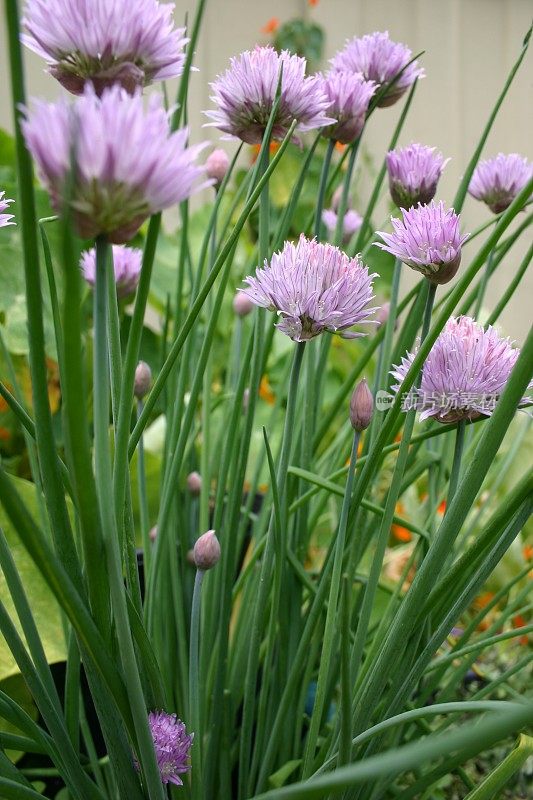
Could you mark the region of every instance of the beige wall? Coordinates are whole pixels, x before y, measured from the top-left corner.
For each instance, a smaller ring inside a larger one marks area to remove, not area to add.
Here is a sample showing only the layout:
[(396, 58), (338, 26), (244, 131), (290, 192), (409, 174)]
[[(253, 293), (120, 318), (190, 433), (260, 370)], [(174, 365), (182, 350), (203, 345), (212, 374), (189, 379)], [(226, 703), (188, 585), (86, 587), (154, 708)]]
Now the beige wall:
[[(311, 10), (306, 0), (208, 0), (205, 25), (197, 50), (197, 65), (200, 71), (192, 76), (189, 115), (194, 138), (218, 137), (213, 129), (201, 130), (202, 110), (210, 107), (208, 82), (227, 65), (230, 56), (268, 38), (259, 31), (269, 18), (277, 17), (283, 22), (298, 14), (309, 14), (326, 29), (326, 57), (330, 58), (348, 37), (387, 28), (392, 37), (409, 45), (415, 52), (426, 50), (422, 60), (427, 76), (420, 84), (402, 138), (404, 144), (414, 140), (437, 146), (452, 159), (442, 179), (439, 196), (450, 202), (459, 179), (506, 77), (517, 56), (533, 12), (532, 0), (322, 0)], [(484, 154), (487, 158), (499, 151), (523, 153), (533, 159), (533, 43), (488, 140)], [(502, 320), (506, 332), (521, 341), (530, 325), (533, 293), (533, 275), (532, 269)], [(397, 106), (374, 115), (365, 134), (365, 145), (378, 164), (382, 157), (401, 108)], [(27, 59), (29, 93), (49, 97), (57, 96), (58, 86), (43, 73), (43, 62), (29, 53)], [(489, 216), (484, 207), (469, 198), (463, 213), (463, 228), (470, 231)], [(7, 79), (0, 82), (0, 125), (11, 128)], [(508, 281), (503, 267), (491, 283), (487, 304), (492, 304)], [(176, 0), (176, 20), (183, 20), (187, 11), (192, 18), (193, 0)], [(4, 46), (0, 50), (0, 74), (7, 76), (6, 52)], [(511, 270), (525, 248), (517, 247), (506, 269)], [(365, 195), (365, 180), (361, 192)]]

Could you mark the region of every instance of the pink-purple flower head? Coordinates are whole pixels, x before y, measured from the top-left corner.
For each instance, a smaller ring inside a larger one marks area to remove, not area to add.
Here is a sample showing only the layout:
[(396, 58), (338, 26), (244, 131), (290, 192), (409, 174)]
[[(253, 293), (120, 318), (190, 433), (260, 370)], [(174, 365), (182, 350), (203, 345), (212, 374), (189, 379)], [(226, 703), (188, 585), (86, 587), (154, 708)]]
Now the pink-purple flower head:
[[(345, 244), (349, 242), (354, 234), (359, 230), (362, 224), (362, 218), (354, 209), (350, 209), (345, 212), (343, 220), (343, 243)], [(334, 235), (337, 227), (338, 215), (332, 207), (331, 209), (324, 209), (322, 213), (322, 220), (327, 230), (330, 237)]]
[(256, 305), (276, 311), (281, 320), (276, 326), (292, 339), (299, 342), (311, 339), (324, 331), (338, 333), (345, 338), (355, 338), (364, 334), (347, 331), (355, 324), (368, 321), (376, 309), (368, 307), (373, 295), (372, 276), (357, 256), (352, 259), (336, 247), (308, 239), (302, 234), (297, 243), (286, 242), (282, 251), (274, 254), (269, 262), (265, 261), (264, 268), (258, 268), (254, 277), (249, 276), (244, 281), (249, 285), (243, 290)]
[[(414, 407), (421, 412), (421, 419), (432, 418), (443, 423), (452, 423), (463, 419), (472, 420), (482, 416), (490, 416), (508, 380), (519, 354), (519, 349), (513, 348), (509, 339), (500, 337), (496, 330), (490, 325), (485, 332), (482, 326), (470, 317), (463, 316), (458, 318), (450, 318), (432, 348), (423, 366), (420, 388), (409, 393), (404, 399), (403, 405), (404, 411)], [(391, 373), (400, 383), (391, 387), (397, 392), (413, 361), (415, 354), (408, 353), (400, 365), (394, 367)]]
[[(138, 284), (141, 270), (143, 253), (140, 249), (127, 247), (123, 245), (112, 245), (113, 266), (118, 297), (126, 297), (134, 291)], [(80, 264), (83, 276), (90, 286), (94, 286), (96, 281), (96, 249), (92, 248), (82, 254)]]
[[(148, 719), (153, 741), (162, 784), (172, 783), (179, 786), (184, 785), (180, 775), (190, 771), (189, 754), (194, 734), (187, 734), (184, 723), (173, 714), (169, 714), (162, 711), (149, 712)], [(135, 765), (138, 770), (139, 766), (136, 761)]]
[(416, 143), (412, 143), (406, 147), (389, 151), (386, 156), (386, 162), (391, 196), (395, 204), (400, 208), (409, 208), (419, 203), (426, 204), (434, 198), (439, 180), (443, 170), (449, 160), (444, 158), (435, 148)]
[(330, 60), (334, 70), (358, 73), (367, 81), (374, 81), (378, 86), (378, 91), (386, 85), (394, 81), (378, 102), (379, 107), (386, 107), (394, 104), (416, 79), (424, 76), (424, 70), (418, 66), (417, 60), (410, 63), (412, 56), (412, 51), (404, 45), (390, 40), (388, 32), (384, 31), (366, 35), (360, 38), (355, 38), (347, 42), (343, 50), (340, 51)]
[(446, 209), (443, 202), (436, 203), (432, 201), (429, 205), (419, 205), (408, 210), (401, 209), (403, 219), (391, 218), (393, 233), (377, 232), (386, 244), (376, 243), (378, 247), (390, 253), (407, 265), (420, 272), (431, 282), (437, 284), (444, 284), (451, 280), (457, 272), (461, 258), (461, 248), (468, 235), (460, 235), (460, 219), (453, 209)]
[(329, 102), (322, 88), (322, 82), (318, 76), (305, 77), (306, 60), (285, 50), (278, 54), (271, 46), (258, 47), (251, 51), (246, 51), (230, 60), (230, 67), (211, 84), (213, 94), (211, 98), (218, 108), (204, 113), (213, 121), (206, 125), (215, 127), (231, 137), (236, 137), (249, 144), (261, 143), (276, 96), (280, 73), (282, 71), (280, 100), (272, 131), (272, 139), (281, 140), (285, 137), (294, 119), (298, 122), (296, 130), (301, 133), (336, 122), (326, 114)]
[(5, 193), (3, 190), (0, 194), (0, 228), (6, 226), (16, 224), (10, 220), (14, 219), (14, 215), (4, 213), (14, 201), (9, 199), (4, 199)]
[(324, 76), (322, 86), (330, 104), (327, 110), (328, 115), (336, 120), (335, 124), (327, 126), (323, 132), (324, 136), (344, 144), (349, 144), (359, 137), (363, 129), (370, 100), (376, 91), (377, 85), (371, 81), (365, 81), (356, 73), (344, 71), (331, 71)]
[(87, 81), (92, 82), (98, 95), (109, 85), (119, 83), (132, 94), (136, 89), (157, 80), (164, 80), (181, 74), (185, 58), (183, 49), (188, 40), (184, 36), (185, 28), (173, 28), (173, 4), (160, 3), (156, 0), (72, 0), (27, 0), (22, 22), (25, 32), (22, 38), (28, 47), (47, 60), (50, 72), (64, 87), (75, 94), (81, 94)]
[(533, 176), (533, 164), (524, 157), (515, 153), (506, 155), (500, 152), (496, 157), (479, 162), (472, 177), (468, 191), (476, 199), (484, 201), (493, 213), (499, 213), (505, 210)]
[(132, 96), (118, 85), (106, 90), (100, 98), (89, 83), (71, 107), (64, 97), (55, 103), (36, 101), (23, 122), (23, 131), (27, 145), (37, 163), (41, 180), (49, 192), (55, 208), (60, 211), (73, 157), (75, 161), (74, 186), (72, 190), (72, 210), (80, 235), (89, 238), (105, 234), (113, 243), (123, 243), (133, 236), (148, 216), (178, 203), (206, 184), (198, 185), (198, 179), (205, 175), (204, 168), (193, 163), (204, 145), (187, 147), (188, 131), (184, 128), (171, 134), (168, 116), (159, 95), (150, 96), (146, 112), (140, 92)]

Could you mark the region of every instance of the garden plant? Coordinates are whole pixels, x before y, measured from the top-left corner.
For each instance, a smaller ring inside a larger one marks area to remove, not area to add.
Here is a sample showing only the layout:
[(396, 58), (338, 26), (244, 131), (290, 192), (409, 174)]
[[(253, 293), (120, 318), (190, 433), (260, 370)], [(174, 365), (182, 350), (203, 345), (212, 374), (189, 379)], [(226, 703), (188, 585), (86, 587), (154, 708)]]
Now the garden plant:
[[(188, 119), (188, 98), (203, 75), (192, 75), (207, 0), (199, 0), (185, 30), (174, 25), (180, 9), (155, 0), (4, 0), (14, 133), (0, 139), (0, 634), (0, 800), (165, 800), (275, 800), (415, 798), (526, 798), (533, 787), (531, 589), (533, 548), (527, 538), (532, 499), (530, 387), (533, 375), (533, 333), (515, 344), (500, 326), (501, 313), (516, 301), (533, 254), (531, 243), (533, 167), (525, 155), (492, 153), (489, 136), (525, 57), (531, 31), (518, 43), (514, 67), (490, 92), (494, 103), (452, 199), (439, 197), (439, 181), (449, 158), (429, 143), (404, 143), (403, 128), (424, 73), (423, 57), (383, 32), (353, 35), (342, 49), (319, 66), (320, 32), (294, 21), (272, 41), (236, 55), (211, 85), (211, 104), (203, 121)], [(24, 62), (26, 47), (39, 54), (58, 95), (51, 103), (26, 96)], [(387, 131), (391, 144), (376, 166), (364, 157), (366, 122), (372, 114)], [(485, 223), (467, 231), (461, 218), (466, 204), (485, 203)], [(494, 272), (506, 274), (506, 289), (490, 309), (487, 292)], [(204, 124), (232, 143), (197, 144)], [(391, 126), (389, 106), (402, 105), (398, 123)], [(177, 97), (164, 83), (179, 77)], [(313, 59), (305, 63), (306, 30)]]

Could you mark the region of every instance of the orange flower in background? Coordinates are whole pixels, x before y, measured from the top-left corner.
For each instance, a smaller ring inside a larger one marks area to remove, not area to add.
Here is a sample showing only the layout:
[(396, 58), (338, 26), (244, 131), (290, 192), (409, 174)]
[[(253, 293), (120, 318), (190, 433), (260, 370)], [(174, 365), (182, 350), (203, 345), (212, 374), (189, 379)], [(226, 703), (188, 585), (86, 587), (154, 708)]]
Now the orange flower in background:
[[(475, 610), (479, 610), (483, 609), (491, 602), (494, 597), (494, 593), (489, 591), (481, 594), (476, 597), (473, 602), (473, 606)], [(489, 626), (491, 619), (491, 615), (487, 616), (478, 624), (478, 630), (482, 631), (486, 630)]]
[(533, 560), (533, 545), (525, 545), (523, 549), (523, 555), (525, 560)]
[(265, 374), (261, 379), (259, 390), (259, 397), (270, 405), (275, 405), (275, 395), (271, 387), (267, 376)]
[[(251, 159), (251, 163), (255, 163), (259, 154), (261, 148), (261, 144), (256, 144), (251, 146), (252, 155)], [(274, 141), (270, 143), (269, 148), (270, 156), (276, 153), (280, 146), (280, 142)]]
[(0, 396), (0, 413), (7, 411), (9, 407), (3, 396)]
[[(394, 523), (391, 527), (391, 532), (394, 538), (399, 541), (404, 542), (410, 542), (412, 539), (412, 533), (408, 529), (403, 526)], [(397, 516), (405, 516), (405, 508), (403, 504), (399, 501), (395, 507), (395, 512)]]
[(266, 24), (260, 29), (262, 33), (270, 34), (274, 33), (278, 30), (280, 23), (278, 17), (273, 17), (268, 20)]
[(11, 438), (11, 434), (9, 430), (3, 427), (0, 427), (0, 441), (7, 441)]
[(318, 5), (319, 0), (308, 0), (308, 4), (309, 6), (314, 7)]
[[(522, 615), (517, 615), (513, 617), (512, 622), (513, 628), (518, 629), (527, 625), (526, 621)], [(519, 637), (519, 641), (520, 645), (527, 646), (529, 642), (529, 638), (527, 634)]]
[(343, 153), (347, 147), (348, 146), (339, 142), (337, 142), (335, 143), (335, 148), (338, 152)]

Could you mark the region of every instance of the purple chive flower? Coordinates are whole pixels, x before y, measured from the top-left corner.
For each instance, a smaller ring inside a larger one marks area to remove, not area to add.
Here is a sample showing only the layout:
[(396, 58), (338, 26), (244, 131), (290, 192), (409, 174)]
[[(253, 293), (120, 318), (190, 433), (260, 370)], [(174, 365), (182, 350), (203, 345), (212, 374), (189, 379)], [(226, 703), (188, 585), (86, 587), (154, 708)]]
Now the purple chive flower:
[(391, 82), (401, 71), (401, 74), (380, 100), (378, 104), (382, 108), (394, 104), (416, 79), (424, 76), (424, 70), (419, 67), (416, 60), (407, 66), (412, 57), (412, 51), (404, 45), (390, 40), (388, 32), (376, 32), (359, 38), (355, 38), (347, 42), (344, 49), (336, 54), (330, 61), (334, 70), (358, 73), (367, 81), (373, 81), (378, 85), (378, 89)]
[(327, 116), (328, 100), (322, 88), (322, 82), (319, 76), (305, 77), (306, 60), (284, 50), (278, 54), (271, 46), (257, 47), (251, 51), (246, 51), (230, 61), (230, 68), (212, 83), (213, 94), (211, 98), (217, 105), (217, 110), (204, 112), (213, 121), (206, 125), (216, 127), (230, 137), (236, 137), (249, 144), (258, 144), (262, 140), (275, 98), (281, 66), (283, 68), (280, 101), (272, 132), (272, 139), (283, 140), (294, 119), (298, 121), (297, 130), (301, 133), (336, 122)]
[(449, 160), (444, 158), (436, 149), (422, 144), (413, 143), (406, 147), (388, 152), (386, 158), (390, 192), (394, 203), (401, 208), (409, 208), (419, 203), (427, 204), (434, 198), (439, 180), (443, 170)]
[(445, 209), (444, 203), (432, 201), (429, 205), (419, 205), (408, 210), (401, 208), (403, 219), (391, 218), (394, 233), (377, 232), (386, 244), (374, 243), (380, 248), (390, 253), (414, 269), (422, 273), (431, 283), (444, 284), (451, 280), (457, 272), (461, 257), (461, 247), (468, 235), (461, 236), (459, 228), (460, 219), (453, 209)]
[(336, 120), (335, 124), (326, 127), (323, 132), (324, 136), (344, 144), (352, 143), (362, 132), (370, 100), (377, 88), (375, 82), (363, 80), (360, 75), (351, 72), (331, 71), (324, 76), (322, 86), (330, 104), (327, 110), (328, 115)]
[(244, 280), (249, 286), (243, 290), (255, 304), (277, 312), (281, 319), (277, 327), (296, 342), (308, 340), (324, 331), (338, 333), (344, 338), (354, 338), (364, 334), (346, 331), (356, 323), (367, 322), (376, 309), (367, 307), (372, 299), (372, 279), (376, 275), (371, 275), (358, 257), (350, 258), (336, 247), (308, 239), (302, 234), (296, 244), (286, 242), (282, 251), (274, 254), (269, 264), (266, 260), (263, 268), (257, 268), (255, 277), (248, 277)]
[(527, 158), (515, 153), (507, 155), (500, 153), (496, 157), (479, 162), (471, 179), (468, 191), (474, 198), (486, 203), (492, 212), (497, 214), (505, 210), (533, 176), (533, 163), (528, 162)]
[(8, 199), (4, 200), (5, 190), (0, 193), (0, 228), (10, 225), (16, 224), (10, 221), (14, 219), (14, 215), (2, 213), (9, 209), (9, 205), (13, 203), (13, 200)]
[(184, 36), (185, 28), (173, 28), (173, 4), (165, 4), (152, 0), (114, 0), (107, 2), (100, 0), (27, 0), (22, 24), (25, 31), (23, 42), (32, 50), (47, 60), (50, 72), (66, 89), (75, 94), (81, 94), (87, 81), (92, 81), (97, 95), (110, 85), (118, 83), (131, 93), (155, 80), (164, 80), (181, 74), (185, 58), (183, 49), (188, 40)]
[[(346, 210), (343, 220), (343, 244), (349, 242), (355, 232), (359, 230), (362, 224), (362, 217), (354, 210)], [(322, 215), (322, 221), (326, 227), (330, 236), (334, 235), (336, 230), (338, 216), (333, 208), (323, 210)]]
[[(136, 289), (140, 276), (143, 255), (142, 250), (121, 245), (113, 245), (112, 250), (114, 273), (118, 296), (122, 298), (130, 294)], [(81, 255), (80, 265), (83, 276), (90, 285), (94, 287), (96, 280), (96, 249), (92, 248)]]
[[(482, 416), (490, 416), (498, 399), (503, 391), (520, 352), (518, 348), (513, 348), (509, 339), (500, 337), (496, 330), (490, 325), (485, 332), (482, 326), (470, 317), (463, 316), (458, 318), (450, 318), (432, 348), (423, 366), (421, 384), (418, 390), (411, 390), (404, 402), (404, 411), (414, 407), (420, 411), (422, 420), (431, 417), (441, 423), (452, 423), (463, 419), (472, 420)], [(394, 367), (391, 373), (398, 381), (402, 382), (414, 359), (414, 354), (408, 353), (400, 365)], [(392, 387), (395, 392), (401, 388), (399, 384)]]
[[(162, 783), (167, 784), (184, 785), (179, 775), (190, 771), (189, 753), (193, 740), (193, 734), (187, 735), (184, 723), (173, 714), (168, 714), (162, 711), (149, 712), (148, 719), (153, 739), (156, 756)], [(140, 766), (135, 761), (135, 765), (138, 770)]]
[(53, 205), (60, 212), (65, 183), (70, 171), (73, 154), (76, 160), (72, 207), (79, 233), (84, 239), (106, 234), (113, 243), (123, 243), (132, 237), (146, 218), (185, 199), (194, 191), (207, 184), (195, 185), (197, 179), (206, 174), (203, 167), (195, 165), (194, 161), (204, 145), (187, 147), (188, 131), (184, 128), (171, 134), (168, 116), (163, 107), (161, 95), (151, 95), (145, 112), (140, 91), (131, 96), (119, 86), (107, 89), (100, 99), (89, 83), (83, 94), (71, 106), (64, 97), (55, 103), (36, 101), (23, 122), (23, 131), (27, 145), (37, 163), (41, 180), (50, 193)]

